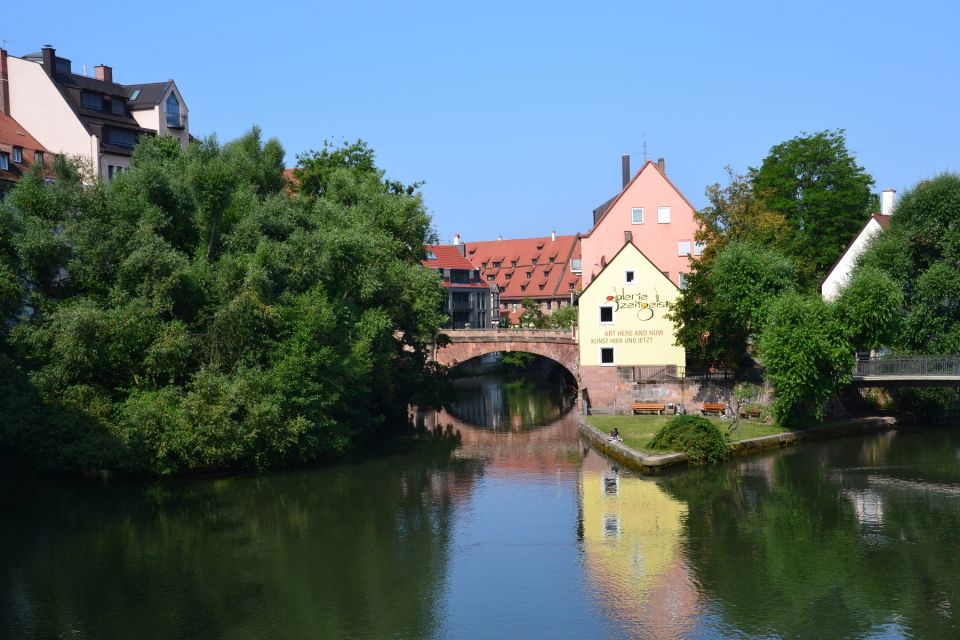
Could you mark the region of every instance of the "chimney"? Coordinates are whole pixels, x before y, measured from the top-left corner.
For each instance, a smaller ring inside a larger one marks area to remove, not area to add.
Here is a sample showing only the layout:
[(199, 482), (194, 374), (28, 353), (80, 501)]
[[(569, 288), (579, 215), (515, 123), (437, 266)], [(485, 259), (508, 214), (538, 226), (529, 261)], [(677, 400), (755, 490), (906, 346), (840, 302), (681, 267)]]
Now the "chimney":
[(0, 112), (9, 115), (10, 111), (9, 89), (7, 65), (7, 51), (0, 47)]
[(888, 188), (883, 191), (881, 195), (881, 214), (888, 216), (892, 214), (896, 204), (896, 189)]
[(49, 77), (53, 77), (55, 74), (55, 49), (48, 44), (42, 48), (42, 64), (45, 72)]
[(100, 64), (95, 67), (95, 79), (111, 83), (113, 82), (112, 75), (112, 67)]
[(461, 243), (461, 239), (460, 234), (456, 233), (453, 237), (453, 242), (451, 243), (455, 246), (462, 244)]
[(556, 242), (556, 232), (557, 231), (553, 230), (551, 236), (551, 240), (552, 242)]
[(628, 244), (632, 242), (632, 231), (628, 230), (624, 231), (625, 244)]
[(665, 160), (663, 157), (659, 157), (657, 161), (657, 166), (660, 172), (664, 175), (666, 175), (665, 168)]
[(502, 235), (498, 235), (497, 241), (502, 241)]
[(627, 153), (622, 156), (622, 187), (625, 188), (630, 181), (631, 177), (630, 173), (630, 157)]

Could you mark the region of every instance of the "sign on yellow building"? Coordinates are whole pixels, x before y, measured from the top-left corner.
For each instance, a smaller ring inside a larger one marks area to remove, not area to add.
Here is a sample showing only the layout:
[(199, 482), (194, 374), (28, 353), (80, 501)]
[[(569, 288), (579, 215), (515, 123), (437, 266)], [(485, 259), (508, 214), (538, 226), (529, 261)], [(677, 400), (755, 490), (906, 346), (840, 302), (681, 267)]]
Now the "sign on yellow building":
[(674, 323), (666, 318), (666, 314), (679, 295), (678, 287), (659, 270), (632, 242), (628, 242), (590, 283), (579, 297), (580, 352), (581, 366), (602, 366), (685, 365), (685, 350), (674, 344)]

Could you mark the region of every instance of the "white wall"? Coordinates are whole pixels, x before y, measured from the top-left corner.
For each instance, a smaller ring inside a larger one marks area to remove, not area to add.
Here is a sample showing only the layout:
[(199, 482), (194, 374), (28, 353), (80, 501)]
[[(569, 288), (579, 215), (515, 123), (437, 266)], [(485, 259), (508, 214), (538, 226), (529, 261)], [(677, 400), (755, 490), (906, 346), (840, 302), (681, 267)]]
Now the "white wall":
[(89, 162), (95, 168), (98, 164), (96, 138), (88, 133), (40, 64), (9, 55), (8, 66), (10, 97), (10, 115), (24, 127), (43, 145), (51, 152), (72, 156), (77, 156)]
[(882, 230), (879, 223), (872, 217), (860, 234), (856, 237), (847, 250), (841, 257), (837, 264), (825, 280), (821, 287), (822, 296), (826, 300), (833, 300), (837, 298), (841, 290), (847, 283), (858, 258), (865, 250), (871, 238)]

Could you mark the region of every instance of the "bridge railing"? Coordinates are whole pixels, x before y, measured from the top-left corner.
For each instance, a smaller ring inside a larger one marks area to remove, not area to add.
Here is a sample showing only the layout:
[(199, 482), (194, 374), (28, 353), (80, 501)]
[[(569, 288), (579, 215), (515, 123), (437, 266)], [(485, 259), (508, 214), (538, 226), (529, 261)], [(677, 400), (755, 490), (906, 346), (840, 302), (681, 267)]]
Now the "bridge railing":
[(466, 337), (481, 336), (488, 337), (492, 336), (508, 338), (513, 337), (533, 338), (542, 337), (556, 337), (577, 338), (576, 328), (568, 329), (523, 329), (501, 328), (479, 329), (474, 328), (472, 329), (447, 329), (443, 331), (452, 337)]
[(857, 378), (881, 376), (914, 377), (941, 376), (960, 376), (960, 356), (952, 355), (920, 355), (916, 356), (889, 356), (858, 361), (853, 376)]

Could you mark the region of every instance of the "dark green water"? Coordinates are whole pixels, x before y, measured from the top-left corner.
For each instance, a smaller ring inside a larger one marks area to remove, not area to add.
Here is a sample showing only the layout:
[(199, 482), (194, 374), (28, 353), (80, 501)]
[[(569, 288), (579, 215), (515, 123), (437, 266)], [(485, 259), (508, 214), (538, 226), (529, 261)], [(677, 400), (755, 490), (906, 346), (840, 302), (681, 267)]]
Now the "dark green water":
[(538, 384), (505, 393), (487, 380), (466, 384), (457, 415), (488, 416), (474, 427), (446, 413), (426, 418), (458, 435), (459, 447), (442, 443), (359, 464), (257, 477), (166, 483), (142, 487), (106, 487), (17, 478), (0, 478), (0, 638), (859, 638), (960, 638), (960, 469), (960, 432), (945, 430), (892, 434), (805, 446), (712, 469), (648, 479), (619, 470), (578, 442), (575, 411), (563, 414), (558, 389)]

